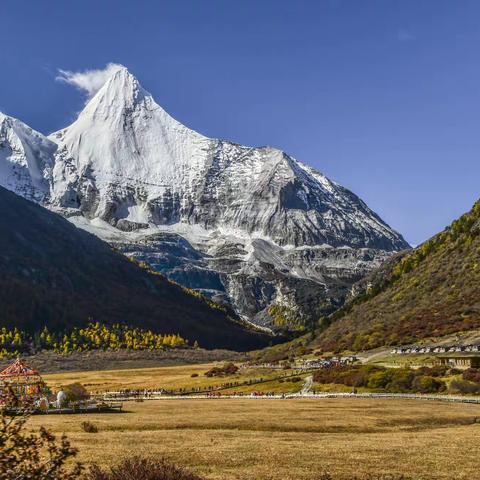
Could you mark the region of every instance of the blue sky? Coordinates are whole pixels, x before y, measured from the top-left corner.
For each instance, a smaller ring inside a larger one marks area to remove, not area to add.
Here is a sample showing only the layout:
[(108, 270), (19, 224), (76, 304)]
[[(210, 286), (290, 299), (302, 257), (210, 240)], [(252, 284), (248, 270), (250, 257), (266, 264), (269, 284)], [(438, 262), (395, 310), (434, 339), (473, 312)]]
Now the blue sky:
[(480, 2), (473, 0), (156, 0), (71, 0), (1, 0), (0, 5), (0, 109), (46, 134), (68, 124), (81, 108), (85, 97), (71, 86), (54, 80), (60, 68), (74, 71), (103, 67), (111, 61), (126, 65), (167, 111), (180, 121), (208, 136), (224, 138), (248, 145), (271, 145), (279, 147), (354, 191), (411, 243), (419, 243), (443, 228), (480, 198)]

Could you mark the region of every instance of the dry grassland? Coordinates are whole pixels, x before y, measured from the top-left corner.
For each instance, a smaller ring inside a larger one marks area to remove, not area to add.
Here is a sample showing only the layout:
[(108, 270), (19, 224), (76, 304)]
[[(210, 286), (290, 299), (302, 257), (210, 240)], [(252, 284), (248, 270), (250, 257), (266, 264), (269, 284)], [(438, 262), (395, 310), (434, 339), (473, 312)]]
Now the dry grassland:
[[(120, 389), (155, 389), (164, 388), (169, 390), (174, 389), (213, 386), (219, 386), (224, 383), (237, 381), (242, 382), (257, 379), (273, 379), (283, 374), (282, 370), (258, 369), (240, 370), (238, 374), (225, 377), (205, 377), (204, 373), (217, 364), (209, 363), (205, 364), (186, 365), (166, 367), (100, 371), (66, 372), (44, 375), (45, 382), (54, 389), (70, 383), (79, 382), (92, 392), (113, 391)], [(261, 390), (266, 391), (297, 391), (301, 389), (302, 382), (295, 384), (288, 382), (270, 382), (265, 384), (253, 385), (249, 388), (242, 388), (243, 391)], [(240, 390), (237, 386), (229, 391)], [(192, 378), (192, 374), (199, 375)]]
[[(427, 480), (438, 479), (472, 480), (479, 478), (478, 455), (480, 444), (480, 406), (413, 401), (360, 399), (340, 399), (252, 400), (247, 399), (219, 400), (167, 400), (125, 403), (125, 413), (109, 414), (36, 416), (30, 421), (32, 426), (45, 425), (58, 433), (65, 432), (80, 450), (80, 461), (112, 464), (127, 454), (160, 456), (213, 479), (318, 480), (321, 472), (328, 471), (337, 479), (350, 479), (355, 475), (404, 473), (408, 478)], [(80, 423), (87, 419), (99, 426), (99, 432), (95, 434), (81, 432)]]
[[(196, 364), (194, 365), (185, 365), (168, 367), (146, 368), (138, 368), (134, 369), (94, 371), (64, 372), (44, 375), (44, 379), (50, 387), (57, 388), (63, 385), (70, 383), (78, 382), (85, 386), (89, 391), (99, 391), (125, 389), (162, 388), (170, 389), (191, 386), (199, 386), (210, 385), (221, 383), (217, 378), (207, 378), (203, 374), (215, 364)], [(198, 377), (192, 379), (191, 374), (198, 374)]]

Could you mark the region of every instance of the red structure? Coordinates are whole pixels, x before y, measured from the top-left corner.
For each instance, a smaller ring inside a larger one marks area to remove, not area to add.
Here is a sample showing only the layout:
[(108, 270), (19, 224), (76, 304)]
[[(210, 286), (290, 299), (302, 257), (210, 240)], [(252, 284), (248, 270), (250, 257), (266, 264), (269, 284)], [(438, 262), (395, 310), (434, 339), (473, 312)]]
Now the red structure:
[(46, 391), (46, 385), (38, 371), (30, 367), (22, 360), (19, 358), (1, 372), (0, 373), (0, 398), (13, 394), (18, 400), (22, 401), (36, 399)]
[(40, 376), (38, 371), (30, 367), (22, 360), (18, 358), (16, 361), (2, 371), (0, 373), (0, 379), (4, 380), (9, 378), (24, 377), (38, 377)]

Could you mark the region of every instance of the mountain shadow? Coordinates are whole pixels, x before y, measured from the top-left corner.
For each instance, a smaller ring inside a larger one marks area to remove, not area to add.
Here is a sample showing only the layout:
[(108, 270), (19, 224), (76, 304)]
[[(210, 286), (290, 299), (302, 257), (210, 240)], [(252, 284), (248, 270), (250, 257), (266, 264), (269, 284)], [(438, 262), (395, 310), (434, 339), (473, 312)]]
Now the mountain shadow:
[(178, 333), (191, 342), (198, 341), (201, 347), (245, 350), (262, 347), (271, 341), (272, 337), (246, 328), (233, 313), (188, 292), (160, 275), (149, 272), (116, 251), (95, 236), (77, 228), (64, 218), (5, 189), (0, 187), (0, 326), (15, 327), (32, 333), (46, 326), (53, 331), (60, 331), (85, 324), (90, 319), (108, 324), (118, 322), (150, 329), (159, 333)]

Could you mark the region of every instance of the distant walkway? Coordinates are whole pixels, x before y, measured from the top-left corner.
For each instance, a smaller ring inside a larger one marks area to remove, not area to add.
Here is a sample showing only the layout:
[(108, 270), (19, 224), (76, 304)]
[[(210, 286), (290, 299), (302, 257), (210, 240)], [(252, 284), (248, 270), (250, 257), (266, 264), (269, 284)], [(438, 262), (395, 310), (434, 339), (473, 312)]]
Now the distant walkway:
[[(458, 403), (465, 403), (480, 404), (480, 397), (455, 396), (449, 395), (439, 395), (417, 394), (407, 394), (385, 393), (359, 393), (355, 394), (351, 393), (343, 393), (326, 392), (322, 393), (319, 393), (303, 395), (302, 398), (360, 398), (373, 399), (377, 398), (384, 399), (398, 399), (413, 400), (434, 401), (438, 401)], [(294, 396), (288, 396), (289, 399)]]
[(308, 376), (307, 378), (306, 376), (305, 382), (300, 392), (298, 393), (302, 396), (308, 395), (312, 393), (313, 381), (313, 376)]
[[(143, 397), (121, 397), (122, 401), (172, 400), (205, 399), (217, 399), (221, 400), (232, 399), (239, 399), (270, 400), (307, 398), (312, 399), (345, 398), (384, 399), (398, 399), (411, 400), (438, 401), (454, 403), (461, 403), (480, 404), (480, 397), (469, 397), (463, 396), (441, 395), (411, 394), (379, 393), (338, 393), (332, 392), (308, 393), (301, 393), (305, 390), (306, 384), (299, 393), (280, 394), (239, 394), (235, 395), (227, 394), (207, 395), (203, 394), (193, 395), (174, 395), (156, 394)], [(106, 401), (119, 400), (118, 392), (108, 392), (100, 398)], [(109, 396), (110, 393), (114, 395)]]

